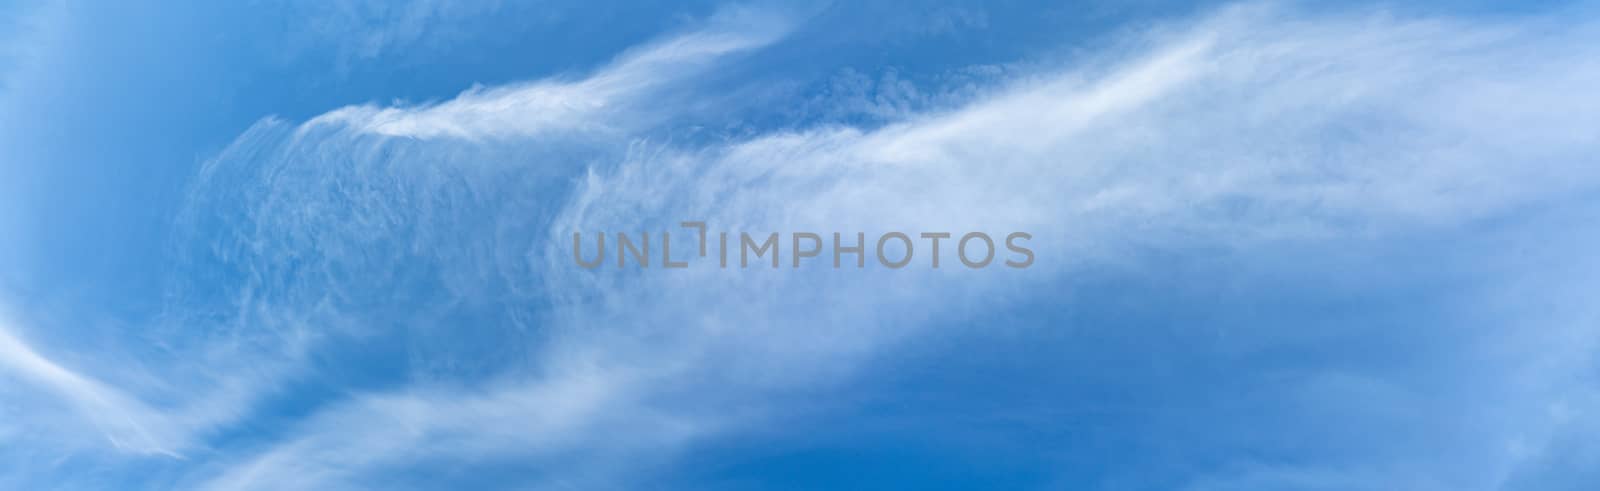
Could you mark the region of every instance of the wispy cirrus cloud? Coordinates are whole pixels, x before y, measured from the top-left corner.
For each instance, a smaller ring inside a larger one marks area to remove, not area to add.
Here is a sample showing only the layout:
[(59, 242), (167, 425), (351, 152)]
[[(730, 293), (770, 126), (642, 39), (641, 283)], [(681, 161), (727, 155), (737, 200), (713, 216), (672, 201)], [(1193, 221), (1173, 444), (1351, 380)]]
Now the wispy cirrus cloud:
[[(1345, 243), (1468, 224), (1543, 203), (1574, 199), (1600, 184), (1593, 156), (1600, 104), (1583, 94), (1600, 81), (1595, 27), (1553, 17), (1498, 21), (1322, 14), (1244, 7), (1127, 36), (1070, 66), (1021, 74), (951, 106), (893, 113), (873, 128), (836, 123), (768, 131), (712, 142), (658, 143), (647, 130), (673, 125), (698, 77), (729, 58), (777, 42), (787, 22), (749, 11), (719, 16), (705, 28), (639, 47), (586, 76), (476, 89), (435, 105), (342, 108), (300, 124), (271, 119), (259, 123), (204, 168), (184, 216), (166, 322), (157, 334), (177, 360), (151, 368), (175, 375), (169, 396), (211, 418), (176, 417), (81, 370), (70, 370), (0, 329), (0, 363), (84, 410), (90, 423), (130, 414), (139, 425), (107, 424), (109, 434), (157, 435), (134, 449), (193, 449), (176, 485), (206, 490), (370, 488), (390, 474), (442, 463), (516, 463), (526, 484), (588, 488), (637, 486), (655, 467), (708, 440), (784, 421), (798, 411), (787, 396), (848, 381), (912, 336), (933, 335), (951, 320), (981, 324), (1013, 303), (1072, 293), (1050, 288), (1083, 271), (1131, 261), (1135, 250), (1221, 249), (1256, 253), (1289, 243)], [(1487, 346), (1516, 347), (1484, 356), (1495, 368), (1451, 383), (1509, 397), (1495, 403), (1422, 391), (1379, 375), (1308, 365), (1302, 385), (1249, 385), (1250, 390), (1320, 407), (1337, 423), (1430, 427), (1426, 412), (1450, 408), (1481, 424), (1480, 433), (1448, 442), (1453, 456), (1404, 469), (1358, 458), (1335, 465), (1248, 463), (1196, 470), (1178, 482), (1198, 490), (1303, 487), (1373, 488), (1398, 482), (1445, 487), (1515, 480), (1564, 423), (1543, 412), (1548, 406), (1583, 407), (1572, 373), (1582, 371), (1596, 334), (1570, 299), (1561, 313), (1534, 319), (1542, 336), (1518, 337), (1525, 311), (1483, 309), (1486, 326), (1467, 334), (1423, 325), (1429, 335), (1470, 335)], [(675, 230), (680, 220), (703, 220), (722, 231), (1032, 231), (1040, 262), (1027, 271), (815, 271), (717, 270), (589, 272), (570, 265), (571, 232)], [(1239, 328), (1240, 346), (1268, 347), (1306, 333)], [(1395, 401), (1425, 409), (1420, 416), (1352, 406)], [(1372, 442), (1327, 434), (1327, 445), (1369, 450)], [(1588, 285), (1581, 265), (1557, 290)], [(235, 426), (264, 432), (216, 444)], [(1505, 443), (1520, 438), (1525, 454), (1507, 457)], [(1548, 389), (1519, 393), (1531, 381)]]
[(53, 395), (69, 405), (83, 418), (89, 421), (116, 448), (138, 453), (160, 454), (179, 458), (171, 428), (166, 427), (166, 421), (154, 410), (116, 389), (64, 367), (42, 354), (11, 332), (12, 328), (5, 319), (0, 319), (0, 366), (4, 371)]
[(655, 111), (664, 90), (714, 66), (717, 60), (769, 44), (789, 31), (788, 21), (769, 12), (747, 9), (726, 9), (708, 21), (709, 26), (633, 49), (589, 76), (576, 80), (553, 79), (493, 88), (475, 88), (445, 102), (417, 107), (347, 107), (316, 117), (308, 123), (308, 127), (330, 124), (381, 135), (423, 138), (447, 137), (476, 139), (489, 138), (535, 137), (551, 133), (625, 132), (672, 115)]
[[(506, 184), (491, 175), (468, 176), (424, 168), (390, 182), (409, 181), (417, 195), (402, 197), (391, 188), (360, 183), (397, 170), (380, 161), (392, 138), (441, 139), (446, 152), (419, 146), (412, 155), (451, 155), (460, 164), (486, 157), (461, 143), (481, 139), (550, 138), (552, 134), (614, 133), (626, 117), (650, 113), (649, 96), (713, 66), (717, 60), (770, 43), (786, 31), (781, 19), (754, 10), (727, 9), (702, 25), (627, 53), (589, 76), (552, 78), (512, 88), (472, 91), (446, 103), (400, 109), (351, 106), (294, 127), (274, 119), (264, 120), (200, 172), (188, 211), (181, 215), (166, 313), (146, 328), (159, 346), (116, 355), (166, 379), (113, 389), (114, 374), (96, 372), (105, 366), (69, 370), (5, 331), (0, 331), (0, 362), (51, 396), (78, 409), (76, 416), (112, 442), (112, 450), (182, 459), (215, 451), (211, 446), (272, 404), (284, 404), (280, 388), (316, 376), (311, 365), (328, 350), (342, 349), (355, 337), (374, 335), (373, 317), (361, 306), (386, 293), (421, 301), (409, 306), (420, 323), (469, 295), (485, 291), (483, 274), (469, 263), (498, 260), (475, 239), (457, 249), (445, 244), (460, 238), (441, 229), (434, 255), (440, 277), (408, 280), (396, 269), (407, 247), (387, 251), (348, 242), (364, 234), (381, 239), (418, 231), (406, 220), (437, 213), (442, 229), (466, 225), (452, 222), (484, 208), (445, 210), (442, 200), (475, 200), (473, 187)], [(344, 165), (365, 147), (372, 165), (316, 168), (322, 164)], [(514, 284), (488, 287), (515, 298), (530, 298)], [(352, 215), (328, 214), (332, 206), (350, 208)], [(395, 404), (375, 402), (376, 408), (407, 407), (398, 398)], [(585, 387), (569, 387), (545, 389), (564, 394)], [(533, 208), (507, 208), (502, 213), (523, 213)], [(439, 286), (464, 290), (440, 295)], [(467, 407), (498, 405), (499, 398)], [(486, 231), (456, 228), (472, 236)], [(545, 171), (529, 177), (549, 181)], [(521, 198), (512, 204), (537, 204)], [(567, 430), (553, 423), (550, 432)], [(436, 420), (424, 410), (419, 417)]]
[[(1539, 202), (1576, 196), (1597, 185), (1591, 157), (1593, 118), (1571, 119), (1574, 107), (1595, 104), (1576, 95), (1600, 77), (1581, 48), (1593, 28), (1541, 18), (1519, 26), (1460, 20), (1399, 20), (1382, 16), (1309, 16), (1244, 7), (1128, 39), (1078, 68), (1032, 74), (963, 106), (913, 115), (873, 130), (834, 124), (697, 147), (637, 143), (582, 173), (560, 207), (539, 212), (545, 234), (525, 241), (484, 243), (479, 255), (428, 256), (427, 262), (444, 271), (479, 271), (507, 265), (538, 280), (505, 280), (550, 300), (551, 309), (530, 314), (546, 335), (531, 346), (532, 367), (508, 368), (496, 382), (467, 391), (406, 387), (330, 404), (277, 444), (219, 470), (206, 486), (215, 489), (316, 488), (360, 483), (376, 474), (438, 460), (501, 458), (564, 467), (544, 475), (551, 482), (626, 485), (629, 463), (667, 457), (695, 440), (783, 414), (764, 397), (844, 379), (866, 360), (939, 319), (1004, 307), (977, 300), (1119, 258), (1128, 247), (1260, 247), (1278, 242), (1384, 236), (1419, 227), (1451, 227)], [(564, 239), (574, 230), (668, 230), (684, 219), (699, 219), (731, 231), (804, 230), (1033, 231), (1040, 265), (1015, 279), (955, 271), (854, 272), (848, 277), (696, 269), (668, 274), (594, 274), (570, 267)], [(584, 103), (593, 87), (581, 81), (571, 93), (534, 85), (469, 93), (436, 106), (383, 109), (373, 118), (318, 118), (333, 136), (298, 134), (288, 148), (315, 148), (377, 174), (365, 174), (412, 189), (419, 177), (468, 162), (460, 148), (351, 138), (333, 127), (383, 135), (498, 139), (542, 137), (542, 123), (497, 118), (538, 116), (527, 108)], [(1195, 486), (1232, 482), (1240, 486), (1405, 482), (1393, 469), (1295, 468), (1222, 477), (1198, 475)], [(487, 205), (408, 193), (400, 201), (374, 186), (365, 219), (413, 217)], [(1328, 383), (1302, 388), (1311, 399), (1388, 388), (1381, 382), (1327, 374)], [(348, 247), (365, 238), (328, 227), (327, 246)], [(1470, 471), (1463, 482), (1504, 478), (1505, 467)], [(390, 203), (414, 204), (423, 215), (386, 215)], [(467, 177), (472, 193), (510, 192)], [(523, 233), (529, 218), (490, 214)], [(310, 182), (347, 170), (307, 170)], [(1498, 432), (1477, 443), (1496, 455)], [(603, 437), (618, 427), (630, 430), (626, 441)], [(409, 162), (439, 162), (450, 156), (421, 175)], [(1522, 431), (1509, 420), (1494, 431)], [(1525, 410), (1516, 403), (1490, 412)], [(402, 228), (383, 232), (416, 237)]]

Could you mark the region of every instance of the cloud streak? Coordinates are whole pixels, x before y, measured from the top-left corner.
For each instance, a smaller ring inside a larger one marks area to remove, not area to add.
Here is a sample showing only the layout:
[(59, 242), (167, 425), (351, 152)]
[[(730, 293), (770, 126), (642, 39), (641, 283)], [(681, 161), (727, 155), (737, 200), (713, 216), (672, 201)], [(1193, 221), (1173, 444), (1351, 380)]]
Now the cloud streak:
[[(174, 374), (175, 415), (51, 360), (0, 324), (0, 364), (73, 406), (125, 450), (189, 457), (176, 487), (220, 490), (364, 488), (390, 474), (443, 462), (510, 462), (540, 471), (525, 484), (537, 487), (637, 487), (658, 466), (708, 440), (783, 421), (797, 412), (788, 397), (848, 382), (915, 336), (933, 335), (950, 323), (982, 323), (1016, 303), (1069, 293), (1050, 288), (1083, 271), (1134, 261), (1137, 250), (1213, 249), (1256, 252), (1299, 243), (1344, 244), (1431, 229), (1456, 229), (1544, 203), (1578, 199), (1600, 186), (1595, 157), (1600, 101), (1584, 95), (1600, 82), (1600, 33), (1591, 25), (1538, 17), (1515, 23), (1296, 12), (1247, 5), (1113, 39), (1098, 54), (998, 83), (969, 101), (902, 115), (872, 128), (839, 122), (764, 131), (718, 141), (662, 142), (650, 139), (694, 106), (704, 76), (780, 41), (791, 21), (759, 11), (728, 9), (703, 26), (629, 51), (588, 75), (469, 90), (450, 100), (417, 106), (341, 108), (301, 123), (264, 119), (203, 168), (184, 214), (161, 338), (176, 357), (152, 369)], [(941, 270), (745, 271), (699, 267), (678, 271), (588, 271), (572, 266), (568, 240), (574, 231), (674, 231), (681, 220), (701, 220), (728, 232), (1031, 231), (1040, 261), (1029, 271), (966, 271), (947, 254)], [(1507, 434), (1524, 434), (1529, 447), (1545, 448), (1553, 425), (1528, 402), (1483, 410), (1501, 419), (1459, 452), (1495, 465), (1411, 472), (1462, 476), (1418, 484), (1513, 482), (1524, 462), (1499, 453)], [(1369, 461), (1343, 467), (1244, 465), (1185, 476), (1193, 490), (1327, 485), (1357, 488), (1411, 476)], [(1554, 361), (1516, 352), (1497, 362), (1552, 389), (1529, 397), (1581, 400), (1567, 381), (1592, 351), (1593, 329), (1551, 330), (1531, 346), (1568, 346)], [(1423, 400), (1401, 384), (1322, 369), (1293, 390), (1299, 401)], [(216, 435), (240, 426), (268, 427), (263, 436), (226, 441)], [(1252, 341), (1269, 347), (1298, 333), (1262, 332)], [(1519, 326), (1494, 324), (1481, 335), (1497, 341)], [(1543, 321), (1563, 325), (1586, 314), (1576, 310)], [(291, 417), (262, 421), (286, 406)], [(317, 395), (283, 396), (285, 386)]]
[(152, 409), (116, 390), (54, 362), (14, 335), (4, 319), (0, 319), (0, 367), (45, 390), (72, 406), (84, 418), (92, 422), (109, 442), (117, 448), (137, 453), (158, 454), (181, 458), (175, 451), (170, 429), (162, 427), (163, 421)]
[(716, 60), (762, 47), (782, 37), (788, 30), (787, 21), (766, 12), (743, 9), (727, 9), (708, 21), (710, 26), (643, 46), (631, 51), (587, 77), (575, 81), (545, 80), (502, 87), (472, 89), (446, 102), (410, 108), (360, 106), (340, 109), (310, 120), (308, 127), (334, 125), (374, 134), (428, 139), (443, 137), (468, 139), (534, 137), (550, 133), (578, 134), (621, 131), (669, 115), (650, 112), (653, 96), (691, 76), (713, 67)]
[[(437, 459), (497, 456), (549, 463), (574, 455), (602, 456), (551, 480), (613, 477), (588, 484), (624, 485), (635, 445), (604, 439), (602, 428), (627, 428), (663, 457), (700, 435), (721, 433), (783, 412), (763, 397), (841, 380), (872, 356), (938, 319), (1004, 306), (977, 300), (1098, 263), (1115, 262), (1128, 247), (1258, 247), (1284, 241), (1383, 236), (1416, 227), (1454, 226), (1532, 203), (1581, 193), (1596, 185), (1589, 129), (1597, 127), (1580, 90), (1600, 80), (1586, 51), (1557, 50), (1558, 56), (1530, 57), (1595, 37), (1591, 28), (1557, 23), (1552, 31), (1449, 20), (1397, 20), (1380, 16), (1307, 17), (1256, 8), (1237, 8), (1192, 24), (1129, 38), (1099, 60), (1013, 82), (968, 105), (912, 115), (877, 129), (830, 126), (770, 133), (726, 144), (688, 148), (640, 143), (580, 175), (564, 206), (552, 213), (545, 238), (520, 249), (554, 305), (536, 317), (551, 338), (532, 351), (536, 365), (472, 392), (407, 389), (361, 396), (327, 407), (289, 439), (220, 472), (209, 489), (311, 488), (359, 483), (366, 475)], [(563, 239), (575, 230), (667, 230), (683, 219), (701, 219), (728, 230), (1032, 230), (1038, 237), (1040, 264), (1020, 281), (954, 271), (826, 276), (694, 269), (674, 274), (592, 274), (569, 266)], [(429, 107), (332, 112), (307, 126), (344, 125), (362, 133), (473, 140), (544, 136), (575, 121), (622, 124), (635, 113), (592, 102), (652, 90), (639, 84), (652, 59), (731, 50), (694, 38), (648, 47), (583, 82), (484, 90)], [(461, 150), (406, 146), (408, 153), (362, 150), (350, 154), (359, 165), (402, 165)], [(1258, 476), (1264, 482), (1370, 482), (1372, 475), (1305, 470)], [(343, 151), (346, 135), (323, 139), (301, 133), (292, 146)], [(447, 270), (480, 268), (472, 259), (434, 258)], [(356, 148), (388, 148), (386, 143), (358, 139)]]

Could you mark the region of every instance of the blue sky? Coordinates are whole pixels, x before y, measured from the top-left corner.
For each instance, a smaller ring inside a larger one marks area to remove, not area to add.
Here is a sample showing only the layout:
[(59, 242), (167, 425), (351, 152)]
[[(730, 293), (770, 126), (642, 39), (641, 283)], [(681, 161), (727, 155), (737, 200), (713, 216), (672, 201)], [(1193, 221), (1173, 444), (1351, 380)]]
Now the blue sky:
[[(1102, 489), (1106, 490), (1591, 489), (1600, 481), (1600, 303), (1600, 231), (1600, 16), (1585, 2), (1262, 3), (1106, 2), (452, 2), (440, 0), (111, 3), (0, 0), (0, 489)], [(581, 269), (570, 260), (572, 231), (673, 231), (681, 220), (705, 220), (713, 231), (1030, 232), (1037, 262), (1030, 268), (962, 268), (947, 246), (942, 269)]]

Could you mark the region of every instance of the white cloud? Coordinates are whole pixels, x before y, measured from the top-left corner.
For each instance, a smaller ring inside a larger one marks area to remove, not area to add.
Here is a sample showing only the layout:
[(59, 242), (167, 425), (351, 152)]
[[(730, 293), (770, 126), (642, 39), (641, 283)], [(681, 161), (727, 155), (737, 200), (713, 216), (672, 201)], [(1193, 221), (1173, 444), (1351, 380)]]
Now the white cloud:
[[(148, 398), (57, 363), (0, 325), (0, 365), (67, 402), (125, 450), (172, 454), (203, 445), (203, 433), (249, 416), (252, 403), (305, 366), (308, 352), (364, 349), (329, 339), (382, 340), (393, 329), (421, 329), (422, 355), (467, 362), (428, 350), (466, 333), (441, 313), (468, 302), (550, 305), (549, 312), (513, 305), (494, 310), (525, 331), (492, 339), (531, 363), (502, 365), (495, 381), (464, 389), (445, 381), (352, 396), (319, 408), (278, 442), (202, 463), (189, 485), (215, 489), (319, 489), (360, 486), (363, 477), (435, 458), (516, 459), (560, 463), (566, 484), (627, 484), (627, 471), (710, 436), (783, 412), (764, 396), (836, 382), (932, 319), (962, 318), (997, 305), (1011, 289), (1118, 256), (1126, 246), (1230, 245), (1385, 234), (1420, 226), (1449, 226), (1596, 187), (1594, 130), (1600, 125), (1600, 103), (1585, 94), (1600, 83), (1594, 28), (1544, 19), (1514, 25), (1360, 17), (1310, 17), (1237, 8), (1197, 23), (1134, 37), (1081, 66), (1020, 78), (969, 104), (905, 115), (883, 128), (820, 127), (691, 148), (628, 141), (639, 128), (668, 123), (681, 105), (658, 97), (670, 84), (686, 85), (717, 60), (773, 42), (785, 23), (747, 12), (715, 19), (710, 28), (647, 45), (584, 77), (471, 90), (450, 101), (417, 107), (339, 109), (297, 126), (265, 120), (207, 166), (182, 225), (217, 263), (186, 264), (180, 274), (235, 269), (244, 280), (203, 312), (172, 312), (171, 351), (190, 359), (169, 364), (178, 411), (152, 408)], [(705, 219), (716, 231), (1033, 231), (1040, 260), (1032, 271), (966, 273), (952, 260), (944, 271), (852, 272), (848, 275), (697, 269), (639, 274), (593, 274), (571, 267), (567, 238), (573, 230), (657, 231), (688, 219)], [(579, 134), (600, 136), (604, 162), (570, 183), (571, 156), (540, 153)], [(1322, 470), (1252, 469), (1217, 483), (1366, 480), (1369, 476)], [(407, 318), (370, 322), (372, 298), (408, 303)], [(173, 292), (177, 305), (214, 293), (204, 284)], [(1528, 376), (1554, 378), (1574, 367), (1557, 362)], [(406, 288), (437, 282), (445, 292)], [(1551, 344), (1592, 335), (1580, 330)]]
[(0, 367), (53, 394), (68, 403), (97, 428), (117, 448), (140, 453), (162, 454), (177, 457), (171, 428), (165, 428), (165, 421), (152, 409), (114, 389), (54, 362), (15, 336), (4, 318), (0, 318)]
[[(754, 10), (726, 9), (707, 21), (702, 29), (685, 32), (629, 52), (590, 76), (573, 80), (554, 78), (512, 88), (471, 91), (448, 103), (408, 109), (353, 107), (335, 111), (293, 129), (271, 118), (260, 123), (201, 171), (187, 214), (178, 217), (180, 241), (189, 240), (177, 264), (176, 287), (167, 293), (170, 309), (153, 325), (143, 326), (157, 347), (139, 354), (119, 353), (105, 365), (67, 369), (0, 328), (0, 365), (77, 409), (79, 417), (120, 451), (182, 458), (205, 447), (206, 438), (246, 417), (286, 381), (303, 375), (311, 351), (333, 333), (371, 329), (340, 321), (345, 313), (329, 304), (358, 290), (305, 279), (294, 266), (299, 256), (322, 253), (332, 264), (372, 252), (348, 248), (349, 234), (382, 229), (381, 223), (331, 225), (314, 199), (328, 196), (302, 184), (326, 184), (327, 174), (308, 175), (305, 183), (279, 168), (261, 169), (247, 160), (310, 157), (339, 161), (362, 145), (300, 149), (300, 153), (274, 154), (266, 142), (279, 137), (299, 141), (327, 136), (305, 134), (330, 127), (337, 138), (361, 141), (365, 136), (480, 139), (602, 129), (621, 111), (645, 112), (643, 97), (713, 65), (717, 59), (766, 44), (783, 35), (785, 27), (778, 19)], [(217, 291), (203, 281), (224, 266), (249, 270), (243, 284)], [(375, 187), (362, 204), (382, 207), (394, 190)], [(205, 221), (232, 212), (243, 214), (222, 216), (224, 233), (220, 239)], [(136, 385), (114, 388), (110, 380), (140, 379)], [(464, 278), (458, 281), (469, 289), (474, 279)], [(205, 299), (221, 294), (222, 305)], [(119, 370), (115, 377), (96, 371)]]
[(660, 103), (650, 97), (665, 87), (710, 67), (719, 58), (761, 47), (781, 37), (788, 28), (781, 20), (759, 11), (730, 10), (720, 13), (708, 27), (641, 47), (628, 53), (588, 77), (574, 81), (554, 79), (489, 89), (475, 88), (443, 103), (413, 108), (379, 108), (368, 106), (343, 108), (311, 120), (310, 127), (326, 124), (339, 125), (381, 135), (426, 138), (448, 137), (473, 139), (486, 138), (530, 137), (554, 132), (581, 133), (615, 131), (644, 123), (650, 118), (663, 116), (650, 110)]
[[(1598, 185), (1593, 157), (1600, 102), (1583, 94), (1599, 82), (1593, 28), (1535, 18), (1519, 26), (1374, 17), (1305, 17), (1256, 9), (1233, 9), (1196, 24), (1127, 40), (1095, 63), (1024, 79), (970, 105), (914, 115), (874, 131), (837, 126), (765, 135), (701, 149), (641, 144), (612, 165), (599, 165), (582, 179), (540, 243), (489, 245), (485, 256), (436, 260), (446, 269), (474, 270), (508, 264), (506, 250), (524, 246), (525, 271), (539, 273), (556, 309), (539, 320), (554, 340), (532, 352), (538, 366), (470, 393), (414, 388), (359, 397), (325, 409), (281, 444), (218, 471), (208, 487), (219, 489), (308, 489), (358, 482), (363, 474), (436, 457), (496, 455), (555, 460), (570, 454), (611, 456), (587, 463), (624, 475), (635, 444), (605, 437), (625, 427), (663, 456), (695, 436), (727, 430), (780, 408), (763, 406), (763, 395), (840, 379), (870, 356), (933, 319), (989, 308), (1005, 289), (1117, 256), (1124, 247), (1253, 244), (1283, 240), (1383, 235), (1416, 227), (1451, 226), (1543, 200), (1557, 200)], [(1035, 268), (1003, 281), (996, 272), (854, 272), (846, 277), (789, 272), (692, 270), (654, 274), (590, 274), (570, 266), (566, 239), (573, 230), (652, 231), (703, 218), (716, 230), (1031, 231), (1041, 259)], [(424, 108), (345, 109), (309, 122), (384, 135), (494, 139), (538, 136), (582, 122), (614, 129), (645, 108), (616, 109), (608, 102), (649, 92), (655, 60), (725, 52), (748, 43), (694, 37), (652, 46), (576, 83), (547, 82), (470, 92), (455, 100)], [(302, 132), (290, 145), (343, 154), (373, 172), (414, 162), (467, 163), (459, 148), (404, 147), (413, 154), (371, 151), (384, 143)], [(1283, 479), (1363, 479), (1284, 470)], [(419, 204), (422, 212), (448, 212), (449, 202)], [(331, 244), (347, 248), (361, 238), (335, 236)]]

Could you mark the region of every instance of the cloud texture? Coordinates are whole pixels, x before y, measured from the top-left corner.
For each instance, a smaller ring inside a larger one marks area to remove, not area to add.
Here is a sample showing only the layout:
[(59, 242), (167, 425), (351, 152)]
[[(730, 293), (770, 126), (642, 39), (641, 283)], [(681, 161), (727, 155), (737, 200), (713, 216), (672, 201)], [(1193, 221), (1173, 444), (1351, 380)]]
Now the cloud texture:
[[(437, 104), (343, 107), (300, 123), (268, 117), (201, 168), (181, 217), (164, 310), (151, 335), (163, 348), (130, 354), (162, 383), (111, 384), (112, 374), (70, 368), (0, 325), (0, 368), (81, 413), (78, 418), (112, 443), (91, 459), (130, 474), (127, 459), (167, 459), (149, 485), (202, 489), (341, 489), (474, 482), (450, 469), (481, 469), (486, 484), (579, 489), (644, 487), (701, 448), (802, 420), (820, 409), (794, 399), (836, 392), (897, 362), (919, 340), (995, 331), (1017, 336), (1104, 335), (1122, 322), (1026, 313), (1038, 305), (1097, 310), (1091, 278), (1113, 276), (1155, 289), (1237, 288), (1239, 297), (1272, 298), (1265, 270), (1332, 279), (1304, 295), (1416, 295), (1393, 316), (1370, 304), (1358, 315), (1303, 312), (1252, 324), (1226, 321), (1166, 379), (1124, 365), (1139, 354), (1114, 354), (1103, 368), (1084, 367), (1074, 351), (1024, 385), (1107, 378), (1129, 384), (1212, 385), (1214, 372), (1243, 374), (1223, 391), (1243, 408), (1203, 407), (1110, 419), (1176, 429), (1184, 418), (1222, 418), (1152, 437), (1128, 426), (1124, 435), (1168, 442), (1135, 449), (1191, 455), (1205, 448), (1271, 448), (1296, 458), (1227, 460), (1148, 473), (1110, 469), (1094, 485), (1110, 488), (1261, 489), (1513, 489), (1570, 468), (1593, 469), (1593, 448), (1571, 434), (1593, 434), (1595, 310), (1577, 292), (1594, 289), (1595, 261), (1577, 256), (1596, 235), (1563, 227), (1592, 217), (1600, 133), (1600, 31), (1580, 18), (1407, 18), (1367, 12), (1318, 14), (1246, 4), (1101, 40), (1087, 53), (1015, 71), (967, 96), (940, 98), (872, 125), (841, 119), (685, 138), (680, 115), (743, 114), (790, 99), (728, 100), (696, 84), (779, 47), (797, 19), (751, 9), (726, 9), (690, 29), (644, 44), (587, 73), (474, 89)], [(579, 231), (679, 231), (683, 220), (704, 220), (715, 231), (1031, 233), (1038, 262), (1027, 270), (966, 270), (946, 247), (941, 269), (719, 269), (703, 260), (684, 270), (583, 270), (571, 263), (570, 235)], [(1360, 345), (1392, 322), (1395, 343), (1419, 347), (1410, 365), (1348, 367), (1342, 357), (1269, 360), (1311, 345)], [(1429, 263), (1443, 270), (1386, 275), (1418, 247), (1386, 245), (1459, 239), (1460, 248)], [(1167, 330), (1127, 334), (1168, 351), (1206, 322), (1164, 319)], [(1257, 419), (1309, 437), (1297, 445), (1262, 441), (1245, 422)], [(0, 438), (53, 446), (57, 437), (0, 432)], [(1359, 437), (1410, 427), (1414, 442)], [(1225, 306), (1187, 308), (1228, 320), (1242, 314)], [(1349, 426), (1350, 435), (1311, 432), (1322, 423)], [(1461, 292), (1427, 284), (1442, 277), (1470, 286)], [(1164, 272), (1161, 257), (1201, 269)], [(1045, 418), (1041, 428), (1070, 423), (1065, 415)]]

